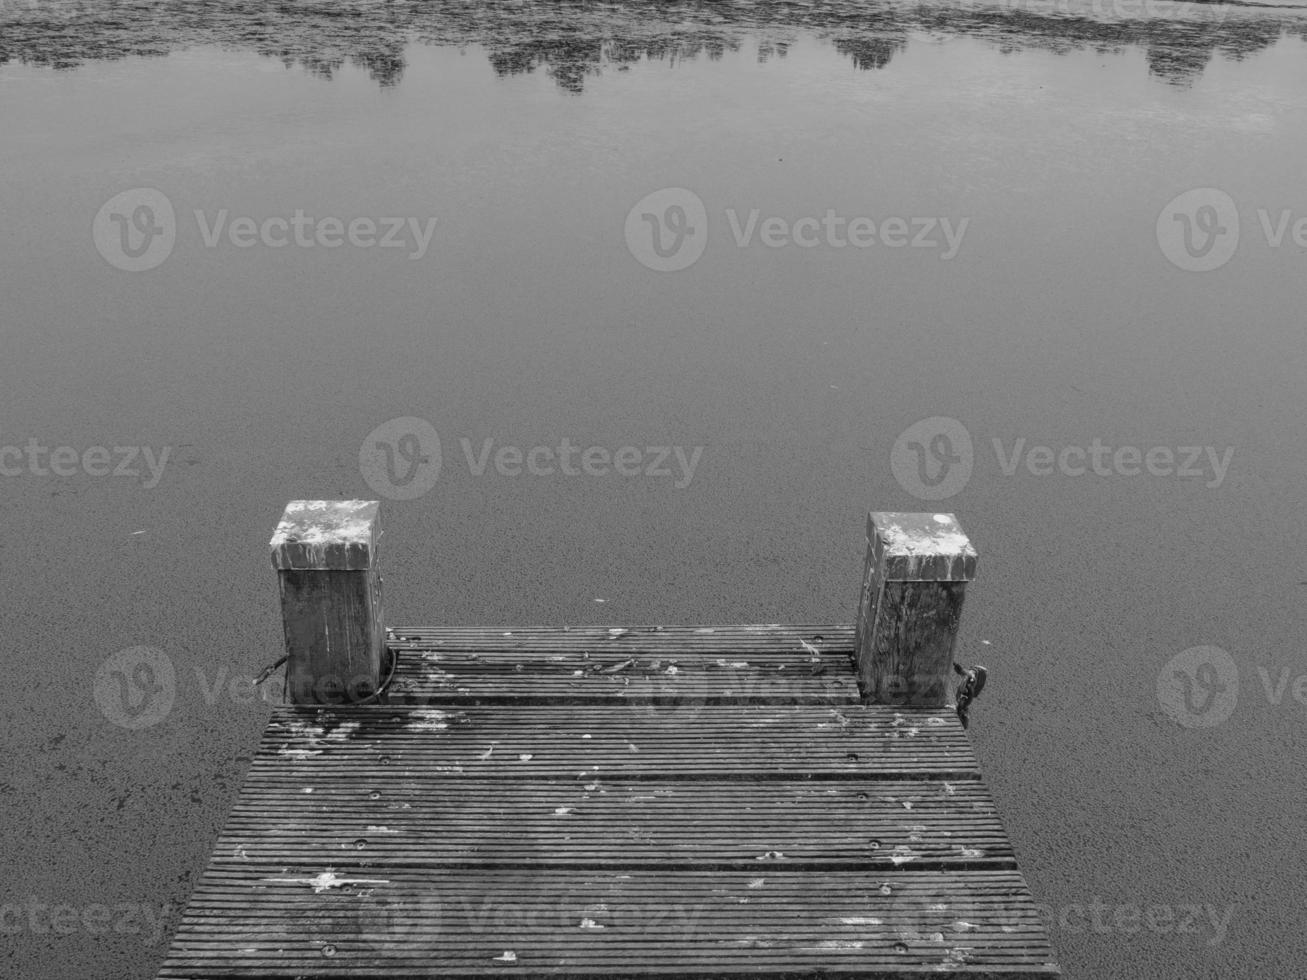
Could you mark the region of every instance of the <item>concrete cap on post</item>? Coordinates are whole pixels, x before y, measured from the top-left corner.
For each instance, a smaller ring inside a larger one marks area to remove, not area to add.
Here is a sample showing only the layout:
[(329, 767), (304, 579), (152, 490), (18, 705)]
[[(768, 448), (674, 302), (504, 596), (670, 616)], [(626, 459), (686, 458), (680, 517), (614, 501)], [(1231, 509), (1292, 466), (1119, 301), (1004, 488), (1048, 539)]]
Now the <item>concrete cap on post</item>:
[(286, 696), (294, 704), (345, 704), (371, 700), (380, 689), (385, 640), (381, 598), (381, 580), (378, 550), (380, 534), (379, 501), (300, 500), (289, 502), (270, 542), (271, 560), (278, 575), (287, 657)]
[(953, 514), (941, 513), (870, 512), (867, 522), (867, 546), (855, 639), (855, 661), (863, 700), (915, 707), (943, 707), (947, 702), (952, 676), (953, 652), (967, 583), (975, 578), (978, 555)]
[(871, 512), (868, 516), (866, 534), (872, 557), (879, 564), (884, 581), (971, 581), (975, 578), (978, 555), (952, 513)]
[(273, 564), (276, 569), (317, 570), (363, 570), (371, 567), (375, 559), (379, 533), (379, 502), (360, 500), (333, 501), (323, 500), (296, 500), (288, 504), (270, 542)]

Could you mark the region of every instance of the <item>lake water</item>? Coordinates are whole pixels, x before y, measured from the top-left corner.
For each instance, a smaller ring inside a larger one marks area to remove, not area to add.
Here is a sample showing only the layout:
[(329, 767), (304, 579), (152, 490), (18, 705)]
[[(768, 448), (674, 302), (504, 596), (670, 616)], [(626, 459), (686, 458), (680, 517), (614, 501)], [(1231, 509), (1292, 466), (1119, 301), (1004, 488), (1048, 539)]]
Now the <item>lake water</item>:
[[(1300, 976), (1303, 936), (1304, 654), (1307, 328), (1307, 20), (1296, 7), (1109, 2), (861, 4), (104, 3), (0, 3), (0, 461), (5, 520), (0, 624), (10, 693), (0, 790), (2, 903), (152, 908), (159, 928), (50, 931), (24, 911), (0, 958), (5, 977), (151, 976), (238, 787), (268, 708), (231, 694), (280, 652), (280, 625), (266, 541), (289, 498), (382, 497), (388, 617), (392, 623), (507, 624), (842, 621), (854, 616), (866, 509), (956, 511), (982, 556), (963, 622), (958, 659), (992, 670), (972, 728), (984, 770), (1068, 978)], [(173, 703), (157, 720), (116, 713), (103, 665), (142, 645), (163, 652)]]

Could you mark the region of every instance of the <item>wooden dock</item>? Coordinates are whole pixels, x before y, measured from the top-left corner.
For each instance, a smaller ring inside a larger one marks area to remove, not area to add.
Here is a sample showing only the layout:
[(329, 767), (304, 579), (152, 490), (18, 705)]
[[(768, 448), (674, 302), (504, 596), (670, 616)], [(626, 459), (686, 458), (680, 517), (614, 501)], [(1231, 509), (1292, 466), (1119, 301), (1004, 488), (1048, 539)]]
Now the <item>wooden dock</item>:
[[(379, 691), (341, 704), (291, 704), (275, 709), (242, 791), (173, 939), (160, 979), (202, 978), (564, 976), (680, 977), (853, 975), (873, 978), (918, 973), (973, 979), (1058, 976), (1047, 937), (954, 709), (910, 704), (937, 694), (933, 680), (912, 688), (902, 704), (869, 703), (860, 693), (859, 638), (884, 651), (875, 629), (877, 599), (866, 592), (858, 626), (595, 627), (548, 629), (393, 628), (374, 662), (370, 621), (349, 622), (359, 643), (332, 646), (301, 623), (304, 590), (287, 588), (288, 688), (305, 662), (364, 664)], [(319, 571), (354, 572), (352, 609), (380, 609), (367, 599), (375, 549), (349, 569), (318, 550)], [(869, 553), (871, 592), (888, 564)], [(296, 637), (316, 636), (312, 651), (296, 648)]]

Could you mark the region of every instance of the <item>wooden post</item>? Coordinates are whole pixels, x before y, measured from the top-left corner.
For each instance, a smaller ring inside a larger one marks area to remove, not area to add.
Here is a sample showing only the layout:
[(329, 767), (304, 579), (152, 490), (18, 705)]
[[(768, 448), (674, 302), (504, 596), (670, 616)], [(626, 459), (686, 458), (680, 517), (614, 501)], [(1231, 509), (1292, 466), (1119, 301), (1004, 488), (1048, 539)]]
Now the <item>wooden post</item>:
[(378, 561), (379, 505), (377, 501), (322, 501), (300, 500), (289, 503), (270, 543), (273, 567), (278, 571), (287, 655), (286, 696), (294, 704), (349, 704), (372, 696), (380, 686), (385, 634), (382, 614), (380, 569)]
[(938, 707), (947, 704), (955, 641), (967, 582), (973, 580), (978, 556), (953, 514), (873, 512), (868, 515), (866, 557), (855, 639), (855, 658), (862, 700), (907, 706)]

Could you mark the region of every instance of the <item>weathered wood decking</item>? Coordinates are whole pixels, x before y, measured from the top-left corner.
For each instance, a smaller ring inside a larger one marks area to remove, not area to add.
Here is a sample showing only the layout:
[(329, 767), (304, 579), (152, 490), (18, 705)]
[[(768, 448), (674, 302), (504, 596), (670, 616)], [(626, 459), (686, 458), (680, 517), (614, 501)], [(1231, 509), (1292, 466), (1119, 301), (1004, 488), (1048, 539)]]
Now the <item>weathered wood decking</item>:
[(276, 977), (679, 976), (935, 975), (974, 978), (1057, 976), (1046, 936), (960, 724), (949, 708), (898, 708), (860, 703), (850, 627), (734, 626), (552, 629), (395, 629), (390, 644), (398, 659), (386, 705), (276, 708), (239, 798), (175, 936), (160, 978)]

